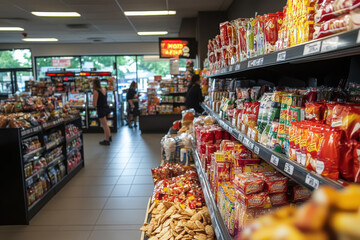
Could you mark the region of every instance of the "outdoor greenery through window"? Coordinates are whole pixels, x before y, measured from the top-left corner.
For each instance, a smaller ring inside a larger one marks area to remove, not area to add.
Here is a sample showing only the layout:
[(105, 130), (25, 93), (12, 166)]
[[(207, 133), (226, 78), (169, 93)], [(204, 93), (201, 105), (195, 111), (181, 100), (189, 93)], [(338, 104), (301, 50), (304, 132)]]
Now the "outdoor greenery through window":
[(60, 71), (64, 69), (67, 71), (80, 72), (80, 57), (37, 57), (36, 60), (36, 64), (37, 76), (38, 80), (42, 79), (46, 77), (46, 72), (53, 71)]
[(16, 49), (12, 50), (0, 50), (0, 68), (3, 69), (27, 68), (32, 68), (31, 52), (30, 49)]

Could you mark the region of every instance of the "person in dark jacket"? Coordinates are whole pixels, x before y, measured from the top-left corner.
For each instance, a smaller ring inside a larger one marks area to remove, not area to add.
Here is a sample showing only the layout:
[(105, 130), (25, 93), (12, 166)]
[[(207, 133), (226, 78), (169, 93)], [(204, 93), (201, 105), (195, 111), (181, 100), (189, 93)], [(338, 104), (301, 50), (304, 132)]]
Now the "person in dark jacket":
[(189, 109), (194, 108), (196, 112), (201, 113), (203, 112), (203, 107), (202, 109), (201, 104), (204, 100), (204, 96), (203, 98), (201, 88), (200, 86), (201, 82), (200, 77), (199, 75), (193, 75), (188, 87), (188, 91), (186, 99), (186, 108)]
[(110, 113), (110, 109), (107, 103), (107, 93), (106, 89), (102, 88), (100, 82), (99, 78), (95, 78), (92, 82), (93, 88), (93, 105), (97, 110), (97, 114), (105, 135), (105, 140), (101, 141), (100, 144), (103, 145), (110, 145), (111, 140), (111, 134), (109, 126), (107, 125), (107, 121), (106, 116)]
[(128, 90), (127, 94), (128, 110), (127, 108), (128, 114), (128, 122), (129, 128), (132, 128), (132, 124), (134, 121), (134, 126), (136, 129), (137, 125), (137, 118), (139, 115), (139, 97), (137, 91), (136, 92), (137, 87), (137, 83), (134, 81), (133, 81), (130, 86), (129, 90)]

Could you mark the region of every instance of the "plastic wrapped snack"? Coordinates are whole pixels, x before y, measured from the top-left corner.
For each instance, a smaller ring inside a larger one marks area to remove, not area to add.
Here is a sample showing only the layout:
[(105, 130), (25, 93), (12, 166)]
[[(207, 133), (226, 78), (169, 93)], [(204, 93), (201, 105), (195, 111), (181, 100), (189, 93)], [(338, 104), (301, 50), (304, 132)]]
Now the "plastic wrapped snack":
[(252, 173), (243, 173), (241, 174), (235, 175), (233, 183), (238, 188), (245, 194), (251, 194), (259, 192), (263, 190), (264, 184), (264, 180), (258, 177), (257, 177)]
[(190, 109), (188, 110), (182, 111), (182, 123), (183, 125), (190, 124), (192, 123), (194, 119), (195, 111), (194, 109)]

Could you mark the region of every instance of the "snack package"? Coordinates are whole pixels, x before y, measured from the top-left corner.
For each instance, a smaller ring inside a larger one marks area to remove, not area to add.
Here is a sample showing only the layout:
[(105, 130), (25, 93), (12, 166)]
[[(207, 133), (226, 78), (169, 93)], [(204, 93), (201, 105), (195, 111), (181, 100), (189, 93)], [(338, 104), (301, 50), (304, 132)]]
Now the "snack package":
[(358, 19), (359, 15), (359, 9), (349, 14), (342, 15), (340, 16), (321, 23), (320, 24), (315, 26), (314, 39), (317, 39), (331, 35), (341, 32), (346, 31), (360, 27), (360, 24), (357, 19)]
[(234, 179), (233, 184), (238, 188), (246, 195), (259, 192), (263, 190), (264, 184), (264, 180), (258, 177), (257, 177), (252, 173), (241, 173), (243, 174), (239, 174), (235, 175)]
[(338, 130), (333, 129), (327, 126), (323, 126), (321, 130), (323, 134), (323, 138), (320, 143), (317, 155), (316, 167), (315, 168), (316, 172), (326, 177), (336, 180), (338, 180), (339, 175), (340, 153), (340, 145), (342, 133)]
[(278, 14), (276, 13), (270, 13), (266, 15), (265, 16), (264, 22), (265, 28), (265, 41), (266, 39), (265, 46), (265, 53), (270, 53), (275, 51), (275, 44), (277, 40), (278, 36), (278, 26), (277, 28)]
[(297, 185), (299, 186), (293, 186), (293, 201), (296, 202), (302, 202), (308, 200), (311, 196), (311, 191), (308, 189), (302, 186)]
[(324, 107), (322, 104), (316, 103), (305, 103), (305, 119), (308, 120), (316, 120), (318, 121), (323, 119)]
[(325, 0), (320, 4), (316, 12), (314, 20), (317, 23), (323, 22), (334, 18), (341, 15), (349, 13), (351, 9), (352, 10), (358, 8), (360, 5), (360, 1), (356, 0)]
[(235, 196), (246, 209), (263, 208), (269, 208), (271, 207), (271, 203), (269, 195), (267, 192), (253, 193), (255, 194), (246, 195), (241, 191), (237, 189), (235, 189)]
[(190, 109), (188, 110), (182, 111), (182, 125), (192, 124), (190, 123), (192, 123), (194, 119), (195, 111), (194, 109)]
[(360, 143), (358, 142), (357, 142), (354, 147), (353, 155), (354, 157), (354, 165), (353, 170), (354, 182), (359, 183), (360, 183)]
[(344, 142), (341, 146), (341, 159), (339, 167), (340, 173), (342, 178), (348, 181), (354, 181), (354, 159), (354, 149), (356, 149), (357, 141), (353, 140), (349, 140)]
[(307, 144), (306, 151), (306, 167), (311, 170), (315, 170), (317, 165), (317, 161), (319, 148), (322, 142), (324, 137), (321, 125), (313, 125), (315, 126), (311, 126), (308, 132)]
[(254, 175), (264, 180), (265, 184), (265, 188), (269, 194), (276, 193), (283, 193), (287, 191), (287, 182), (288, 178), (283, 176), (280, 174), (276, 172), (266, 172), (262, 173), (257, 173)]
[(276, 193), (274, 194), (269, 194), (270, 199), (271, 203), (271, 204), (273, 207), (276, 206), (281, 206), (287, 204), (287, 197), (286, 193)]

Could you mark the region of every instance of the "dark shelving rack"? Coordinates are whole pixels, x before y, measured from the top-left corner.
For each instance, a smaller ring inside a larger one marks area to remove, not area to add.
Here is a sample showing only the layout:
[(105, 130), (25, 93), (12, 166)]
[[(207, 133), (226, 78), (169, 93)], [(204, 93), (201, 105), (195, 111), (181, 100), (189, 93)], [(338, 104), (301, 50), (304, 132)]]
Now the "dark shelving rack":
[[(79, 115), (58, 119), (39, 126), (24, 130), (16, 128), (4, 128), (0, 129), (0, 135), (3, 136), (0, 140), (0, 150), (2, 154), (3, 165), (0, 169), (0, 187), (3, 191), (5, 197), (0, 199), (0, 225), (24, 225), (29, 224), (30, 219), (36, 215), (44, 205), (72, 179), (84, 166), (84, 153), (83, 144), (79, 148), (75, 151), (80, 151), (82, 158), (81, 162), (69, 172), (67, 161), (68, 159), (68, 154), (66, 151), (66, 146), (65, 129), (67, 124), (73, 124), (81, 129), (81, 119)], [(41, 173), (46, 173), (48, 169), (55, 166), (60, 163), (63, 163), (66, 170), (65, 176), (54, 185), (30, 206), (28, 206), (27, 195), (27, 186), (38, 179)], [(63, 146), (63, 154), (50, 162), (40, 170), (27, 178), (25, 176), (24, 166), (26, 162), (34, 160), (35, 156), (49, 152), (59, 146)], [(42, 147), (27, 154), (22, 154), (22, 141), (27, 138), (35, 135), (39, 136)], [(53, 129), (58, 129), (62, 131), (63, 136), (52, 144), (52, 146), (47, 148), (43, 140), (45, 135), (49, 134)], [(79, 137), (83, 143), (83, 138), (82, 131), (75, 137)]]

